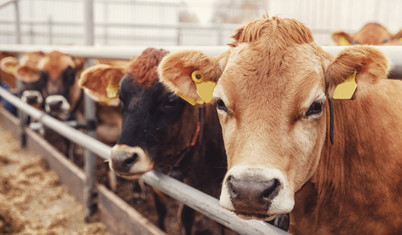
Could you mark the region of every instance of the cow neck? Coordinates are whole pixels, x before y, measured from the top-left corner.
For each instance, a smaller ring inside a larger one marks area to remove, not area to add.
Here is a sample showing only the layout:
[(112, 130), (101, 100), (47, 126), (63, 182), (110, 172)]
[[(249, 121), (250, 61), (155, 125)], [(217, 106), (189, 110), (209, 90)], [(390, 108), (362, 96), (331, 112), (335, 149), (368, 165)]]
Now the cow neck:
[(198, 108), (198, 119), (196, 128), (190, 144), (181, 151), (178, 156), (179, 156), (178, 160), (173, 164), (171, 172), (180, 171), (181, 164), (186, 157), (192, 154), (197, 145), (201, 142), (203, 134), (204, 124), (205, 107), (203, 106)]

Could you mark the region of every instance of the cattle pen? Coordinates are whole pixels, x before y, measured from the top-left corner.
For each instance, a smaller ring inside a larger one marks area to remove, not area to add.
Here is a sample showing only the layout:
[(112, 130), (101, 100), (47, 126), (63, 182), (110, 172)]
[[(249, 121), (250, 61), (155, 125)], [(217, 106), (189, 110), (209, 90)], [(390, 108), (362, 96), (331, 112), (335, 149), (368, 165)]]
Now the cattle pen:
[[(244, 220), (238, 217), (233, 213), (220, 207), (218, 200), (157, 171), (152, 171), (143, 175), (142, 179), (148, 184), (159, 189), (173, 198), (180, 201), (225, 226), (240, 234), (289, 234), (266, 223), (254, 220)], [(61, 135), (106, 160), (109, 158), (111, 148), (95, 139), (53, 118), (23, 102), (4, 89), (0, 88), (0, 96), (7, 100), (18, 108), (22, 112), (30, 116)], [(104, 186), (98, 186), (99, 204), (101, 219), (112, 232), (118, 234), (127, 234), (129, 229), (133, 234), (158, 234), (162, 233), (158, 228), (149, 225), (133, 208), (126, 209), (120, 204), (120, 209), (111, 208), (110, 193)], [(83, 46), (39, 46), (17, 45), (0, 45), (0, 50), (19, 53), (38, 50), (45, 52), (53, 50), (58, 50), (70, 55), (90, 59), (94, 58), (117, 59), (128, 59), (133, 56), (137, 56), (147, 47), (105, 47)], [(94, 182), (94, 178), (90, 180), (91, 174), (86, 175), (77, 169), (65, 166), (65, 159), (56, 157), (54, 153), (47, 153), (45, 158), (48, 162), (51, 168), (59, 174), (62, 182), (66, 185), (79, 202), (89, 207), (85, 199), (88, 182)], [(22, 121), (13, 120), (2, 111), (1, 120), (8, 123), (14, 123), (14, 125), (6, 125), (15, 127), (14, 131), (26, 145), (28, 149), (37, 150), (41, 138), (25, 127)], [(393, 77), (402, 77), (402, 47), (377, 47), (389, 57), (393, 65), (391, 73)], [(216, 55), (224, 51), (226, 47), (190, 47), (193, 49), (201, 50), (212, 56)], [(343, 47), (322, 47), (333, 54), (338, 53)], [(162, 47), (171, 52), (188, 49), (189, 47)], [(120, 219), (127, 216), (130, 220)]]

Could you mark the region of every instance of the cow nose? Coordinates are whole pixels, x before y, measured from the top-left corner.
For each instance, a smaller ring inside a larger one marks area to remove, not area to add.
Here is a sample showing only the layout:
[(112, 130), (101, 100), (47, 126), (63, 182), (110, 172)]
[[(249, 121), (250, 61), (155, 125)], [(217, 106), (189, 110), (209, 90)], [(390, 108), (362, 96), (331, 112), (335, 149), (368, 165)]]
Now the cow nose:
[(37, 103), (38, 101), (38, 96), (36, 95), (29, 95), (25, 97), (27, 98), (26, 99), (27, 103), (31, 105)]
[(233, 176), (228, 176), (227, 181), (228, 189), (231, 200), (236, 211), (240, 212), (253, 210), (257, 213), (265, 213), (270, 206), (272, 199), (278, 194), (280, 187), (280, 181), (274, 178), (270, 180), (260, 181), (256, 179), (238, 179)]
[(63, 101), (59, 100), (53, 100), (55, 101), (50, 101), (48, 104), (50, 110), (53, 111), (60, 111), (63, 103)]
[(117, 146), (113, 148), (110, 156), (111, 160), (111, 166), (114, 171), (120, 174), (128, 174), (132, 173), (132, 169), (133, 167), (140, 159), (145, 158), (145, 154), (144, 151), (140, 148), (120, 148)]

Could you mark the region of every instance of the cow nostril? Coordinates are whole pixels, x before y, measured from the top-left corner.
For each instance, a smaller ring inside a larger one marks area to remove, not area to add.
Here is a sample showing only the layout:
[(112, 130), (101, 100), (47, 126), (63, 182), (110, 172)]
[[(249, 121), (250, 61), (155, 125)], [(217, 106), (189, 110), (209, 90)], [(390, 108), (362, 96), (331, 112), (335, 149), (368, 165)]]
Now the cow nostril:
[(129, 166), (129, 167), (135, 163), (138, 158), (138, 154), (137, 153), (133, 153), (130, 157), (126, 158), (123, 162), (125, 166)]
[(232, 181), (234, 180), (232, 176), (229, 176), (227, 179), (227, 183), (229, 191), (231, 197), (233, 198), (237, 197), (237, 194), (236, 189)]
[(273, 179), (265, 183), (265, 188), (261, 195), (263, 197), (261, 198), (267, 200), (271, 200), (275, 197), (279, 190), (280, 183), (278, 179)]

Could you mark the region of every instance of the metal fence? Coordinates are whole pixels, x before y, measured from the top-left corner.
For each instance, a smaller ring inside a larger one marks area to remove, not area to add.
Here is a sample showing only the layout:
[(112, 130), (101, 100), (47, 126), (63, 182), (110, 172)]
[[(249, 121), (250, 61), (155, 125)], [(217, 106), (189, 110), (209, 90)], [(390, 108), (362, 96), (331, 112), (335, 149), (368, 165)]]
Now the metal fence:
[[(164, 1), (94, 0), (94, 21), (95, 43), (101, 45), (223, 45), (230, 41), (229, 37), (239, 25), (252, 18), (259, 17), (266, 12), (273, 16), (289, 17), (297, 19), (306, 24), (312, 31), (316, 41), (321, 45), (334, 45), (330, 37), (331, 32), (342, 30), (349, 32), (355, 32), (366, 23), (374, 21), (382, 24), (395, 34), (401, 27), (402, 15), (398, 13), (402, 6), (402, 1), (398, 0), (381, 1), (377, 0), (357, 0), (353, 1), (345, 0), (274, 0), (242, 1), (224, 0), (216, 1), (215, 5), (206, 5), (200, 0), (194, 9), (183, 5), (185, 1)], [(20, 0), (18, 5), (16, 0), (11, 0), (17, 8), (8, 7), (0, 8), (0, 42), (7, 43), (15, 43), (18, 37), (20, 43), (39, 44), (84, 44), (83, 40), (85, 20), (83, 14), (82, 0)], [(225, 14), (234, 19), (239, 16), (243, 16), (238, 22), (219, 20), (204, 22), (186, 22), (180, 19), (180, 14), (183, 10), (192, 13), (205, 12), (209, 14)], [(249, 9), (239, 6), (239, 2), (251, 2), (257, 5), (258, 9)], [(231, 8), (229, 2), (233, 3)]]
[[(231, 212), (220, 207), (217, 199), (203, 193), (189, 186), (156, 171), (152, 171), (143, 175), (142, 179), (151, 186), (158, 188), (170, 196), (180, 201), (231, 229), (241, 234), (287, 234), (287, 233), (261, 221), (249, 220), (245, 220), (241, 219)], [(14, 105), (21, 111), (40, 121), (44, 125), (55, 131), (66, 138), (105, 159), (109, 159), (110, 147), (55, 119), (38, 110), (33, 108), (8, 92), (1, 88), (0, 95)], [(91, 58), (124, 59), (128, 59), (134, 56), (139, 56), (146, 47), (104, 47), (82, 46), (39, 46), (17, 45), (0, 45), (0, 51), (5, 51), (21, 53), (23, 52), (40, 50), (46, 52), (53, 50), (58, 50), (73, 56)], [(402, 78), (402, 47), (376, 47), (381, 50), (390, 58), (394, 65), (392, 72), (394, 76)], [(227, 49), (227, 47), (163, 47), (172, 52), (188, 49), (196, 49), (201, 50), (212, 56), (216, 55)], [(345, 47), (323, 47), (329, 52), (335, 54)]]

